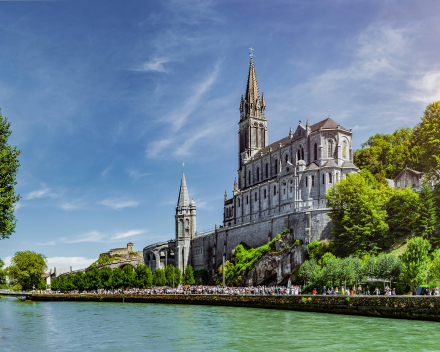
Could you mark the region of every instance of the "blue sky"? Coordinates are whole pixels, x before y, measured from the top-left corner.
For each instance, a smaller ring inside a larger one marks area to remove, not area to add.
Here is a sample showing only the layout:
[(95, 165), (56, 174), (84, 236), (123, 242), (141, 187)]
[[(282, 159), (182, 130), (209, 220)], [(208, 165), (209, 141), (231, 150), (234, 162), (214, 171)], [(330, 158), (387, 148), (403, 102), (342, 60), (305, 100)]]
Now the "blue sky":
[(0, 240), (0, 258), (8, 260), (16, 251), (28, 249), (45, 254), (51, 267), (73, 265), (75, 269), (87, 266), (103, 252), (133, 241), (136, 251), (154, 242), (174, 238), (174, 218), (183, 161), (190, 195), (197, 202), (197, 231), (221, 224), (224, 190), (231, 194), (237, 167), (237, 128), (240, 96), (244, 94), (249, 63), (248, 48), (253, 47), (258, 83), (266, 98), (269, 143), (282, 138), (301, 121), (317, 122), (327, 117), (329, 107), (333, 119), (354, 131), (354, 147), (358, 148), (369, 136), (416, 124), (428, 103), (440, 99), (440, 44), (439, 1), (344, 1), (237, 1), (95, 1), (0, 1), (0, 108), (12, 123), (13, 135), (10, 142), (22, 150), (17, 190), (22, 196), (16, 211), (17, 231), (9, 240)]

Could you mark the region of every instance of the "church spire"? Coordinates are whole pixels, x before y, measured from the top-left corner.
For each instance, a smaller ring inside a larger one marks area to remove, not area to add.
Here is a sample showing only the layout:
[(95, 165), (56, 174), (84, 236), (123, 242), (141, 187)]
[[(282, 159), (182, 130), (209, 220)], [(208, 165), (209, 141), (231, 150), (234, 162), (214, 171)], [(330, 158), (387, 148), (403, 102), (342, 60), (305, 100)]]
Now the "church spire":
[(177, 206), (180, 207), (184, 207), (189, 206), (189, 199), (186, 182), (184, 172), (184, 170), (183, 169), (182, 176), (181, 184), (180, 188), (178, 201)]
[(266, 106), (264, 95), (260, 98), (253, 57), (253, 52), (249, 55), (251, 55), (249, 70), (246, 89), (246, 92), (244, 96), (244, 101), (242, 100), (240, 104), (240, 110), (242, 118), (253, 117), (260, 118), (264, 118), (264, 113)]

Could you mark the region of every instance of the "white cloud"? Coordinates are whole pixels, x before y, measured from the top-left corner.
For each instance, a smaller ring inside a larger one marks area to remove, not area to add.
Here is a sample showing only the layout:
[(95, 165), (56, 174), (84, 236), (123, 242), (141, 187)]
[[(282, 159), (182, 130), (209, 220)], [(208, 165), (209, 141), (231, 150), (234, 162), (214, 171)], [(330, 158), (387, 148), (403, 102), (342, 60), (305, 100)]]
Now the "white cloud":
[(12, 264), (11, 263), (12, 256), (7, 256), (9, 257), (5, 257), (3, 261), (4, 261), (5, 265), (4, 267), (8, 267)]
[(177, 148), (174, 153), (175, 156), (182, 156), (189, 155), (192, 147), (199, 140), (213, 135), (216, 130), (217, 134), (220, 127), (218, 126), (211, 126), (203, 129), (193, 134), (187, 139), (185, 141), (182, 146)]
[(14, 205), (14, 210), (16, 211), (24, 206), (24, 204), (22, 203), (18, 203)]
[(82, 208), (85, 204), (78, 201), (74, 201), (76, 202), (70, 202), (72, 203), (67, 202), (63, 204), (60, 206), (63, 210), (70, 211)]
[(26, 199), (31, 200), (31, 199), (35, 199), (47, 197), (55, 197), (56, 195), (52, 193), (50, 193), (50, 189), (46, 187), (36, 191), (33, 191), (27, 194)]
[(139, 203), (140, 202), (130, 200), (112, 199), (107, 199), (100, 202), (98, 203), (104, 205), (113, 209), (117, 210), (129, 207), (137, 207)]
[(368, 126), (364, 126), (356, 125), (351, 129), (354, 131), (359, 131), (366, 130), (370, 128), (370, 126), (366, 125)]
[(165, 63), (169, 62), (169, 59), (165, 58), (155, 58), (151, 60), (134, 69), (134, 71), (147, 72), (152, 72), (150, 71), (157, 72), (167, 72), (167, 71), (163, 65)]
[(423, 74), (409, 82), (414, 91), (409, 94), (408, 98), (410, 101), (421, 102), (427, 104), (431, 103), (440, 99), (440, 71), (432, 71)]
[(53, 269), (54, 267), (63, 268), (69, 268), (71, 265), (73, 270), (83, 269), (86, 268), (95, 261), (97, 260), (97, 258), (75, 257), (49, 257), (51, 258), (47, 258), (47, 264), (49, 269)]
[(116, 234), (111, 238), (115, 240), (134, 236), (141, 234), (143, 234), (147, 232), (147, 230), (143, 229), (139, 229), (137, 230), (132, 230)]
[(97, 231), (92, 231), (87, 233), (77, 236), (73, 238), (61, 238), (61, 240), (67, 243), (74, 243), (93, 242), (105, 242), (104, 239), (104, 234), (101, 233)]
[(52, 246), (56, 244), (56, 242), (54, 241), (46, 241), (48, 242), (36, 243), (37, 245), (48, 246)]
[(151, 173), (139, 173), (138, 171), (134, 170), (127, 170), (127, 172), (131, 178), (133, 178), (135, 180), (151, 175)]
[(101, 173), (102, 177), (105, 177), (108, 172), (112, 169), (112, 166), (109, 166)]

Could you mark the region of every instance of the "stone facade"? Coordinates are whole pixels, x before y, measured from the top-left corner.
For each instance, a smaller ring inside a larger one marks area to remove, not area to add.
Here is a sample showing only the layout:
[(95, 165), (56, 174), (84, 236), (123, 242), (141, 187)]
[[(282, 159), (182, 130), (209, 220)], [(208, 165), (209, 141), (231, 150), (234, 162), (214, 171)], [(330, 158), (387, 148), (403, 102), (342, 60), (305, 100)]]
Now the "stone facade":
[[(122, 258), (129, 258), (131, 253), (135, 253), (133, 251), (133, 243), (128, 243), (127, 246), (127, 248), (120, 248), (110, 249), (110, 251), (109, 252), (101, 253), (99, 257), (108, 256), (110, 257), (116, 255), (120, 256)], [(143, 252), (141, 251), (136, 252), (137, 255), (142, 256)]]
[[(409, 187), (414, 190), (419, 190), (422, 186), (422, 185), (426, 178), (423, 172), (418, 171), (407, 168), (405, 168), (398, 174), (394, 180), (386, 179), (390, 187), (398, 188), (403, 189)], [(432, 188), (437, 184), (437, 180), (427, 180), (429, 186)]]
[[(214, 275), (215, 270), (223, 261), (231, 258), (233, 249), (241, 242), (250, 247), (257, 247), (265, 244), (287, 228), (291, 229), (295, 240), (300, 239), (304, 241), (303, 250), (311, 241), (331, 238), (331, 224), (325, 204), (324, 197), (327, 189), (351, 173), (360, 172), (352, 162), (352, 130), (343, 127), (329, 117), (312, 125), (307, 121), (304, 127), (300, 121), (294, 133), (291, 128), (287, 137), (268, 145), (268, 132), (266, 114), (266, 104), (264, 95), (259, 95), (254, 63), (251, 57), (245, 96), (240, 99), (240, 119), (238, 129), (238, 176), (235, 181), (231, 199), (225, 194), (223, 224), (210, 233), (201, 235), (196, 234), (196, 208), (194, 202), (189, 202), (184, 174), (183, 173), (175, 219), (175, 240), (155, 244), (144, 248), (144, 261), (152, 269), (165, 266), (167, 262), (177, 266), (183, 271), (189, 262), (195, 270), (207, 270), (210, 277)], [(288, 263), (290, 267), (303, 261), (303, 255), (295, 255), (295, 260)], [(157, 257), (162, 250), (164, 255)]]

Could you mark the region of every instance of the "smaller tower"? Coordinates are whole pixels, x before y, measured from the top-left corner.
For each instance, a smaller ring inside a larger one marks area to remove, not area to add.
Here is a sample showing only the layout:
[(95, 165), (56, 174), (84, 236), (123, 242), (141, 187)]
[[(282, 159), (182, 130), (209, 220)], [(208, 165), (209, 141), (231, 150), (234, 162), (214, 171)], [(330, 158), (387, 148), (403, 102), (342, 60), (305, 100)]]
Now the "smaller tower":
[(176, 245), (175, 262), (181, 271), (183, 272), (190, 261), (190, 251), (191, 239), (195, 236), (196, 222), (196, 206), (193, 199), (190, 203), (188, 193), (184, 171), (183, 169), (178, 201), (176, 208), (175, 223)]

